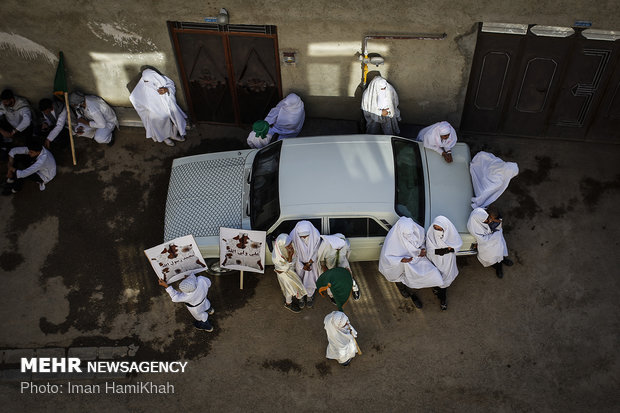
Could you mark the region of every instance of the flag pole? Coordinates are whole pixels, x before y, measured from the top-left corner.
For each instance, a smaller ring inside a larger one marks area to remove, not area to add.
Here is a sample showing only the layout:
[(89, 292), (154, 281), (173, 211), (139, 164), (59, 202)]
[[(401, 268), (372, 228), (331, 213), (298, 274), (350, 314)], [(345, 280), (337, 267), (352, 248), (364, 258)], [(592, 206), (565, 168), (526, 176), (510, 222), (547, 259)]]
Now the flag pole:
[(68, 94), (65, 90), (64, 94), (64, 98), (67, 112), (67, 117), (69, 133), (71, 150), (73, 163), (74, 167), (76, 164), (76, 159), (74, 142), (72, 130), (71, 118), (70, 113), (71, 115), (68, 98)]

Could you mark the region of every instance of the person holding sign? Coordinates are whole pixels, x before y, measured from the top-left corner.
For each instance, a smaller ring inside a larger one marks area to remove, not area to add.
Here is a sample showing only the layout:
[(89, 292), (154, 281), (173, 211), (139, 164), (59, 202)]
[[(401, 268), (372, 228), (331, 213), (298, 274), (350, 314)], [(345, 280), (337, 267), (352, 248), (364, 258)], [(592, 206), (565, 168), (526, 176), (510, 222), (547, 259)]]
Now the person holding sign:
[(355, 339), (357, 336), (357, 331), (352, 327), (346, 314), (340, 311), (334, 311), (327, 315), (324, 320), (324, 327), (326, 331), (328, 340), (328, 344), (325, 356), (329, 359), (335, 359), (343, 366), (348, 366), (357, 353), (361, 353), (358, 347)]
[(180, 282), (179, 287), (180, 291), (175, 290), (173, 287), (168, 285), (164, 279), (159, 278), (158, 283), (166, 289), (166, 291), (170, 296), (173, 302), (184, 302), (189, 311), (195, 319), (194, 325), (197, 329), (209, 332), (213, 332), (213, 327), (208, 320), (209, 315), (213, 314), (214, 310), (210, 302), (207, 298), (208, 289), (211, 285), (211, 281), (202, 275), (197, 277), (193, 271), (190, 275)]
[(273, 249), (272, 260), (274, 264), (274, 268), (283, 294), (285, 298), (285, 307), (295, 313), (301, 312), (300, 306), (292, 298), (300, 299), (307, 295), (307, 291), (298, 275), (295, 272), (295, 254), (291, 238), (286, 234), (281, 234), (275, 239), (275, 244)]

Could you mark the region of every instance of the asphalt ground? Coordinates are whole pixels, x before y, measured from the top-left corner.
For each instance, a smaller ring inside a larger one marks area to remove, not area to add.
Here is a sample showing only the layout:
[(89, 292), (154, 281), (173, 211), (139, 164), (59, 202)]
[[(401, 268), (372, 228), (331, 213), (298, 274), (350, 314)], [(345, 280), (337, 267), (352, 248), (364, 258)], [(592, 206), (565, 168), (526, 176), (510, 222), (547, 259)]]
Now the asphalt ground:
[[(391, 411), (617, 411), (620, 405), (619, 326), (618, 225), (615, 213), (620, 200), (620, 145), (496, 136), (459, 136), (476, 153), (482, 149), (519, 165), (520, 172), (496, 204), (502, 209), (509, 252), (515, 263), (499, 280), (492, 269), (482, 267), (475, 257), (459, 258), (460, 274), (448, 291), (448, 310), (442, 312), (430, 289), (419, 292), (425, 308), (418, 310), (378, 273), (376, 262), (353, 263), (353, 270), (362, 290), (362, 299), (344, 307), (357, 331), (361, 352), (346, 369), (325, 358), (326, 339), (322, 319), (335, 308), (327, 299), (318, 298), (315, 307), (296, 314), (287, 311), (272, 267), (264, 275), (245, 274), (244, 289), (240, 291), (238, 275), (213, 277), (209, 297), (216, 311), (211, 319), (216, 331), (208, 333), (193, 329), (191, 316), (182, 304), (174, 304), (160, 286), (142, 251), (163, 241), (163, 219), (171, 161), (180, 156), (243, 148), (248, 131), (241, 128), (204, 125), (191, 129), (187, 141), (172, 148), (145, 140), (143, 129), (123, 127), (117, 134), (116, 145), (109, 147), (79, 138), (77, 142), (78, 166), (72, 166), (69, 153), (58, 155), (59, 173), (43, 193), (31, 182), (18, 195), (0, 198), (0, 268), (2, 283), (0, 346), (3, 350), (0, 386), (0, 410), (7, 411), (245, 411)], [(189, 361), (186, 373), (149, 373), (113, 378), (73, 377), (72, 383), (91, 384), (148, 382), (174, 385), (174, 394), (67, 394), (67, 378), (20, 375), (13, 357), (21, 352), (63, 349), (69, 354), (94, 348), (102, 350), (134, 348), (131, 361)], [(308, 118), (302, 135), (357, 133), (356, 122)], [(63, 384), (64, 393), (40, 394), (20, 390), (22, 381)]]

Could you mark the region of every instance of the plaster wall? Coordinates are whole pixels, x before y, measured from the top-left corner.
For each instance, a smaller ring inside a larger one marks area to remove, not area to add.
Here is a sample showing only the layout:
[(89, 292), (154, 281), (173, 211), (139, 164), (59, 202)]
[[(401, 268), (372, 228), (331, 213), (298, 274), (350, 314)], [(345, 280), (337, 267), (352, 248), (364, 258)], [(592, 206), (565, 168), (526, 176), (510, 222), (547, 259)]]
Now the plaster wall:
[(403, 121), (410, 123), (428, 123), (443, 119), (459, 125), (476, 38), (476, 23), (481, 21), (538, 24), (571, 27), (576, 20), (590, 20), (597, 29), (620, 29), (620, 5), (616, 0), (598, 1), (591, 0), (537, 1), (418, 0), (414, 1), (389, 0), (364, 4), (354, 0), (259, 1), (228, 0), (224, 2), (187, 0), (156, 1), (136, 0), (129, 2), (120, 0), (92, 1), (58, 0), (54, 1), (2, 1), (3, 18), (0, 22), (0, 88), (10, 87), (18, 94), (26, 97), (34, 104), (51, 93), (59, 50), (64, 52), (69, 88), (97, 94), (115, 106), (132, 106), (127, 98), (143, 64), (155, 66), (177, 83), (177, 98), (186, 108), (166, 21), (202, 22), (204, 17), (217, 15), (221, 6), (230, 12), (230, 23), (277, 25), (280, 51), (296, 51), (297, 61), (295, 65), (280, 64), (284, 94), (294, 91), (305, 100), (307, 116), (350, 119), (359, 119), (361, 67), (356, 55), (361, 50), (364, 34), (447, 33), (445, 40), (369, 40), (368, 51), (382, 54), (386, 63), (376, 69), (393, 84), (399, 94)]

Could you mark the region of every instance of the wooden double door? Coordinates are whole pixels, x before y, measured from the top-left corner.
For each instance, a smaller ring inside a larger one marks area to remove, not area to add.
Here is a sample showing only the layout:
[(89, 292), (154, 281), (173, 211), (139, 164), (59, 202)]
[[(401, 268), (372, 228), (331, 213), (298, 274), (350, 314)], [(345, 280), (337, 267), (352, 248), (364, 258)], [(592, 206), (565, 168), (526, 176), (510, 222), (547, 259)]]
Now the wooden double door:
[(276, 26), (225, 25), (172, 22), (167, 22), (173, 44), (185, 95), (193, 121), (200, 122), (245, 125), (264, 118), (270, 109), (278, 103), (282, 95)]
[(535, 35), (530, 28), (525, 35), (483, 32), (480, 26), (460, 130), (477, 133), (490, 133), (534, 137), (554, 137), (576, 139), (620, 142), (620, 40), (612, 41), (586, 39), (578, 29), (572, 35), (565, 37), (552, 37)]

